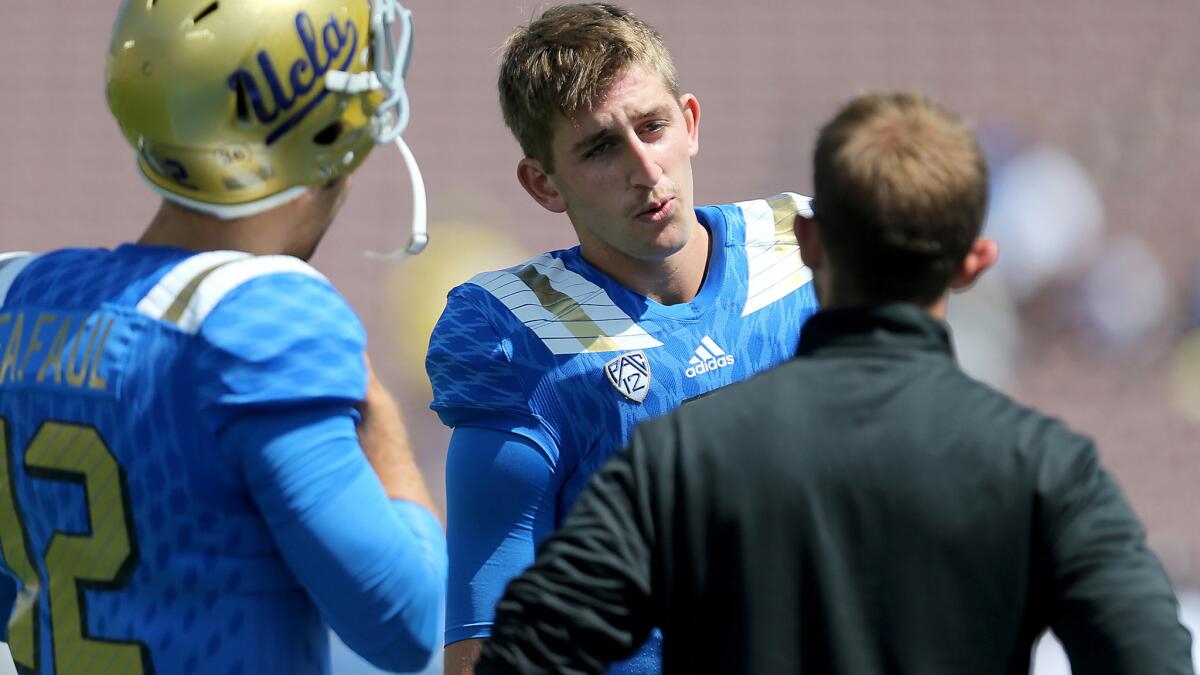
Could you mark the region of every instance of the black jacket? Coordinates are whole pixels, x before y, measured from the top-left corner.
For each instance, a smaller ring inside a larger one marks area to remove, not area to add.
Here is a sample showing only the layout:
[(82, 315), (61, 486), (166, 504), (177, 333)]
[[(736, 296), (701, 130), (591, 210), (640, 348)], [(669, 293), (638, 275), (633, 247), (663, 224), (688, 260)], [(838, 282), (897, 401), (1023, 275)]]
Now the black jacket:
[(819, 312), (803, 330), (798, 359), (639, 427), (630, 445), (598, 474), (562, 528), (542, 545), (534, 565), (508, 586), (477, 673), (602, 672), (604, 663), (629, 654), (655, 625), (664, 630), (664, 665), (667, 673), (1026, 674), (1035, 639), (1050, 626), (1064, 643), (1075, 673), (1191, 674), (1190, 635), (1179, 622), (1176, 596), (1160, 564), (1145, 544), (1143, 528), (1087, 438), (965, 376), (955, 363), (947, 327), (916, 307), (899, 306)]

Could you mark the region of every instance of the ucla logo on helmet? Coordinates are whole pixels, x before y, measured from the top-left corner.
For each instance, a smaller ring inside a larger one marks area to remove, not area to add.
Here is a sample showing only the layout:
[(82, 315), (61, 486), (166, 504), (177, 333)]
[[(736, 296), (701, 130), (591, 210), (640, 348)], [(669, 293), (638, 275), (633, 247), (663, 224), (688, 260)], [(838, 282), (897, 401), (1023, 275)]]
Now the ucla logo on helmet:
[[(249, 110), (257, 121), (266, 125), (274, 123), (282, 117), (282, 121), (266, 136), (265, 143), (269, 146), (300, 123), (329, 93), (322, 83), (326, 73), (334, 69), (347, 71), (352, 64), (358, 51), (358, 29), (350, 19), (341, 25), (333, 14), (322, 27), (320, 41), (312, 19), (307, 13), (301, 12), (295, 15), (294, 25), (305, 56), (292, 62), (281, 75), (266, 50), (260, 50), (256, 57), (259, 75), (241, 67), (228, 78), (229, 89), (246, 98)], [(293, 112), (300, 100), (318, 86), (322, 89), (315, 97)], [(265, 91), (270, 91), (270, 102), (266, 98)]]

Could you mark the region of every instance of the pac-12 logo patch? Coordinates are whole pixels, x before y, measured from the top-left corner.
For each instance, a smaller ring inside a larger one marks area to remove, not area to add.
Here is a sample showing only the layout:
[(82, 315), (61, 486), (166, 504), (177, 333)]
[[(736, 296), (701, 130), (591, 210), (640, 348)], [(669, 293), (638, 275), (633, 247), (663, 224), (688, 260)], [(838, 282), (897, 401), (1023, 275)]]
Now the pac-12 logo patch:
[(626, 397), (638, 403), (642, 403), (648, 394), (651, 375), (649, 362), (644, 352), (640, 350), (620, 355), (606, 363), (605, 368), (606, 375), (611, 384)]

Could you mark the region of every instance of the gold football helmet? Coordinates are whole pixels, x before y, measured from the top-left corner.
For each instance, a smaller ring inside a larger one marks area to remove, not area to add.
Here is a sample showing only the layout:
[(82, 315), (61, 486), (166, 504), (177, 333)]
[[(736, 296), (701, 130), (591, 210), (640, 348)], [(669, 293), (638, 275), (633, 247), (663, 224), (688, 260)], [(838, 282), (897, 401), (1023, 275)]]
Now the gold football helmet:
[(403, 154), (413, 185), (414, 233), (409, 246), (391, 257), (418, 252), (425, 244), (425, 194), (417, 164), (400, 137), (409, 119), (404, 79), (411, 53), (412, 14), (395, 0), (125, 0), (116, 21), (107, 61), (107, 101), (124, 135), (137, 152), (139, 170), (150, 186), (168, 200), (224, 218), (238, 218), (265, 211), (297, 196), (310, 186), (324, 183), (355, 170), (376, 144), (395, 141)]

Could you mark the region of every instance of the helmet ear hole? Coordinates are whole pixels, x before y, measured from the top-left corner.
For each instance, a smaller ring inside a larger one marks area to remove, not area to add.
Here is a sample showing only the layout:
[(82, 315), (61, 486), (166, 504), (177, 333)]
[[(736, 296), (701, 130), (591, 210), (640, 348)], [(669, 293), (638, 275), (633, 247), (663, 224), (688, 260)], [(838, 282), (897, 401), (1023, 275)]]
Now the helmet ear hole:
[(328, 146), (336, 142), (343, 130), (343, 126), (340, 119), (326, 126), (313, 137), (313, 142), (319, 145)]

